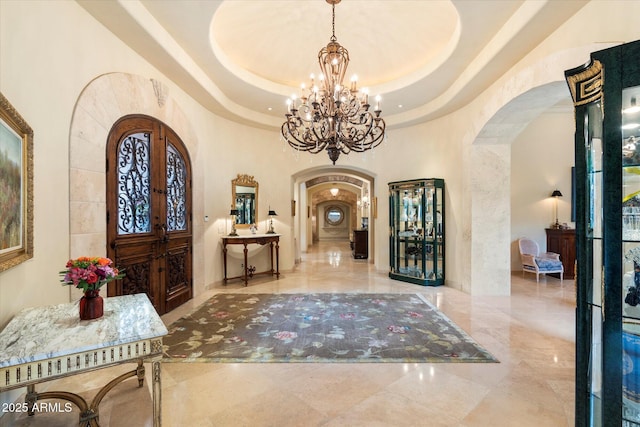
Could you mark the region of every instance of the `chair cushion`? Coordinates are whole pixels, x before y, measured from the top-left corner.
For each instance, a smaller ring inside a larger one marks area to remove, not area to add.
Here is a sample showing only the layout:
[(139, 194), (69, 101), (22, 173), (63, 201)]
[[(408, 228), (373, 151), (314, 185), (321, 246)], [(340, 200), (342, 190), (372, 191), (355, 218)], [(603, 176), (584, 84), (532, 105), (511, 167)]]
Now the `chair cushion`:
[(553, 270), (556, 271), (562, 269), (562, 262), (557, 260), (547, 258), (543, 258), (535, 257), (535, 261), (538, 266), (540, 271), (549, 271)]

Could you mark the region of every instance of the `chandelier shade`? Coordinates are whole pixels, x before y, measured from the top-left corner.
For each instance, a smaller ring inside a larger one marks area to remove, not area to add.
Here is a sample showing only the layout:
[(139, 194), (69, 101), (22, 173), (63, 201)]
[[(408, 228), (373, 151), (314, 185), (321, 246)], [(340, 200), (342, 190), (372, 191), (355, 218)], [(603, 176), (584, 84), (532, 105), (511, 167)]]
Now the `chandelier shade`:
[(300, 151), (306, 151), (315, 154), (326, 150), (334, 165), (341, 154), (348, 154), (352, 152), (364, 152), (377, 146), (384, 140), (386, 124), (381, 117), (380, 98), (376, 97), (376, 106), (372, 113), (370, 109), (368, 90), (363, 90), (360, 95), (357, 86), (357, 79), (355, 75), (348, 86), (343, 84), (344, 79), (349, 62), (349, 51), (339, 44), (335, 36), (335, 5), (341, 0), (326, 0), (332, 7), (332, 36), (329, 43), (318, 52), (318, 60), (321, 71), (316, 85), (315, 76), (311, 75), (308, 90), (303, 83), (301, 97), (294, 96), (287, 101), (288, 110), (285, 115), (286, 119), (281, 128), (281, 134), (291, 147)]

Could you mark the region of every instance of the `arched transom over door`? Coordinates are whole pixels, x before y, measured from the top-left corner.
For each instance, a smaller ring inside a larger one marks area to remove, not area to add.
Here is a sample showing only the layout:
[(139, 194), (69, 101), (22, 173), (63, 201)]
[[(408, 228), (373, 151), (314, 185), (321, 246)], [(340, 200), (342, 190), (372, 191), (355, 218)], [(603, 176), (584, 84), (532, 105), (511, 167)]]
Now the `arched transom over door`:
[(125, 270), (125, 277), (108, 285), (108, 295), (113, 296), (140, 293), (146, 293), (160, 314), (168, 312), (192, 298), (192, 239), (191, 166), (187, 150), (178, 136), (166, 125), (151, 117), (137, 115), (123, 117), (115, 123), (110, 132), (107, 147), (107, 252), (117, 265)]

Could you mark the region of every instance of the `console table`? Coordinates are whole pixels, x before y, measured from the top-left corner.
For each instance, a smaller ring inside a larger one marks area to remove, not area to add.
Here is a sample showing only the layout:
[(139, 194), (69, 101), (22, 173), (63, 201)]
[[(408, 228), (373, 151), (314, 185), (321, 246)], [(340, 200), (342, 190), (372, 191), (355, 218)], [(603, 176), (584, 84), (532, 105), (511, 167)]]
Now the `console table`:
[[(169, 333), (145, 293), (105, 298), (104, 303), (104, 316), (98, 319), (85, 321), (80, 320), (78, 302), (24, 309), (15, 316), (0, 334), (0, 392), (27, 386), (25, 406), (29, 415), (33, 415), (37, 400), (54, 398), (66, 400), (78, 406), (80, 410), (79, 426), (99, 426), (99, 414), (98, 407), (103, 397), (119, 383), (130, 377), (137, 377), (139, 388), (143, 385), (145, 370), (143, 363), (146, 359), (152, 362), (153, 426), (161, 426), (161, 413), (160, 360), (162, 356), (162, 337)], [(76, 394), (62, 391), (36, 392), (35, 385), (39, 383), (121, 364), (129, 362), (137, 362), (137, 368), (114, 379), (101, 389), (90, 404), (82, 397)]]
[[(276, 275), (276, 278), (279, 279), (279, 234), (265, 234), (259, 235), (236, 236), (222, 236), (224, 269), (224, 284), (226, 285), (229, 280), (240, 278), (244, 280), (245, 287), (247, 286), (249, 278), (259, 274), (265, 274)], [(255, 267), (248, 265), (248, 244), (253, 244), (264, 245), (269, 244), (270, 248), (270, 255), (271, 269), (261, 272), (255, 272)], [(244, 256), (243, 273), (239, 276), (227, 278), (227, 245), (244, 245)], [(275, 247), (275, 270), (274, 267), (274, 245)]]

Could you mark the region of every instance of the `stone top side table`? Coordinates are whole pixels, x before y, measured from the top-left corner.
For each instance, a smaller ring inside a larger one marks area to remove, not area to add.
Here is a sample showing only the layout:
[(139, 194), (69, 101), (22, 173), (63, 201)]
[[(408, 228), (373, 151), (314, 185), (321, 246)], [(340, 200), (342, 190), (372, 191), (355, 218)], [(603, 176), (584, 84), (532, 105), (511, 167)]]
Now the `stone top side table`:
[[(104, 302), (104, 316), (98, 319), (85, 321), (79, 319), (78, 302), (24, 309), (14, 317), (0, 334), (0, 392), (27, 386), (26, 402), (31, 416), (34, 412), (32, 409), (37, 400), (55, 398), (71, 401), (80, 408), (80, 425), (99, 426), (98, 405), (105, 394), (120, 382), (137, 375), (139, 386), (143, 385), (145, 359), (152, 362), (153, 376), (153, 410), (154, 426), (161, 426), (160, 360), (162, 356), (162, 338), (168, 331), (146, 295), (137, 294), (106, 298)], [(139, 366), (132, 371), (124, 374), (105, 385), (89, 405), (81, 396), (72, 393), (55, 391), (43, 393), (35, 392), (35, 384), (129, 362), (137, 362)]]

